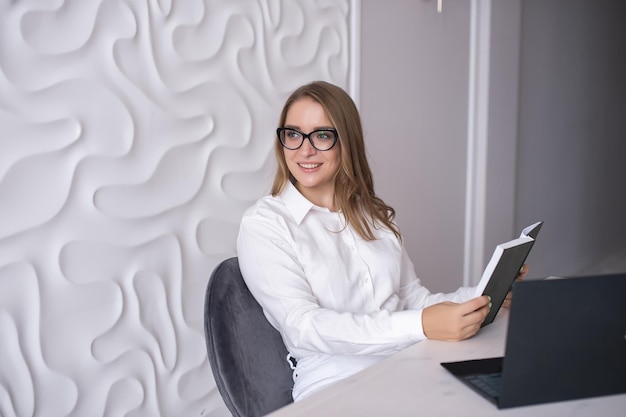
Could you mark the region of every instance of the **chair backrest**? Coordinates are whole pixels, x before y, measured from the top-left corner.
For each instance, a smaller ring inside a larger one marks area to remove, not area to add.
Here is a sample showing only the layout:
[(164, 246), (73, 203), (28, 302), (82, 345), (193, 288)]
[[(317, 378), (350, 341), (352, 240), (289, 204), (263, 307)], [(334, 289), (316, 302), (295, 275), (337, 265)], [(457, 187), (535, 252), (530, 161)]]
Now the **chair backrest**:
[(260, 306), (249, 291), (241, 275), (237, 256), (221, 262), (213, 271), (206, 289), (204, 312), (204, 327), (209, 361), (218, 390), (228, 409), (236, 417), (262, 416), (292, 402), (292, 372), (286, 359), (288, 353), (279, 333), (266, 319)]

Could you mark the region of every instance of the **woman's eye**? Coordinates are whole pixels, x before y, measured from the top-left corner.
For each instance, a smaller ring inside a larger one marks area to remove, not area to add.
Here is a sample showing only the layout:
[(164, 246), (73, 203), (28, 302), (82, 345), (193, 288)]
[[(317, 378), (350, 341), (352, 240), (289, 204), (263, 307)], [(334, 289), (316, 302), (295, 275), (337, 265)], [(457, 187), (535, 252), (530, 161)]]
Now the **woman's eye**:
[(317, 138), (321, 140), (332, 140), (334, 139), (334, 135), (332, 131), (320, 131), (316, 133)]

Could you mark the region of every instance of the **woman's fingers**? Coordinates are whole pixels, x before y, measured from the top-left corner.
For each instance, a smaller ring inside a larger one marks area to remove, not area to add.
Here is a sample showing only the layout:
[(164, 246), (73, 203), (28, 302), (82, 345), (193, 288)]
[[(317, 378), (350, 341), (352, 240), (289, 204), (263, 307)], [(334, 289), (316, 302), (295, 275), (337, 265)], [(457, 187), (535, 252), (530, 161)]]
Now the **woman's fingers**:
[(479, 330), (481, 325), (489, 311), (491, 302), (487, 296), (481, 296), (460, 304), (448, 302), (439, 303), (426, 308), (422, 313), (422, 324), (424, 333), (428, 338), (437, 340), (456, 341), (463, 340), (472, 336)]

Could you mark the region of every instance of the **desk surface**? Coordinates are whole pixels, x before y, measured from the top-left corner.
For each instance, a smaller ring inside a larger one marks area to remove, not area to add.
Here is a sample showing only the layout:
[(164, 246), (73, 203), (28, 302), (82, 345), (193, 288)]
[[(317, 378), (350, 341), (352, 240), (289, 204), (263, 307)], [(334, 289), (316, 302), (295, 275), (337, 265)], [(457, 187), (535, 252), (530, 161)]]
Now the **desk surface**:
[(441, 366), (441, 362), (503, 356), (508, 314), (508, 310), (502, 309), (494, 322), (484, 328), (473, 338), (460, 342), (423, 341), (376, 364), (368, 369), (300, 401), (272, 413), (271, 417), (317, 416), (334, 417), (359, 416), (435, 416), (478, 415), (482, 417), (495, 416), (566, 416), (623, 417), (626, 413), (626, 394), (609, 396), (500, 410), (456, 379)]

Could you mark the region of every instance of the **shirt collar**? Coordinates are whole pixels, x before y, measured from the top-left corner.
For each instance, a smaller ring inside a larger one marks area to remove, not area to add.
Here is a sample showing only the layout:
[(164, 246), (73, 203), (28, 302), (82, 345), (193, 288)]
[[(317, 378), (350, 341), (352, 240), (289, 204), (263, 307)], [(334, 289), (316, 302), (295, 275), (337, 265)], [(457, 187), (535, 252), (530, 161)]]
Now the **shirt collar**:
[(319, 207), (315, 205), (300, 193), (294, 185), (289, 180), (281, 193), (280, 197), (298, 224), (300, 224), (309, 211), (313, 210), (313, 209), (327, 212), (331, 212), (327, 208)]

